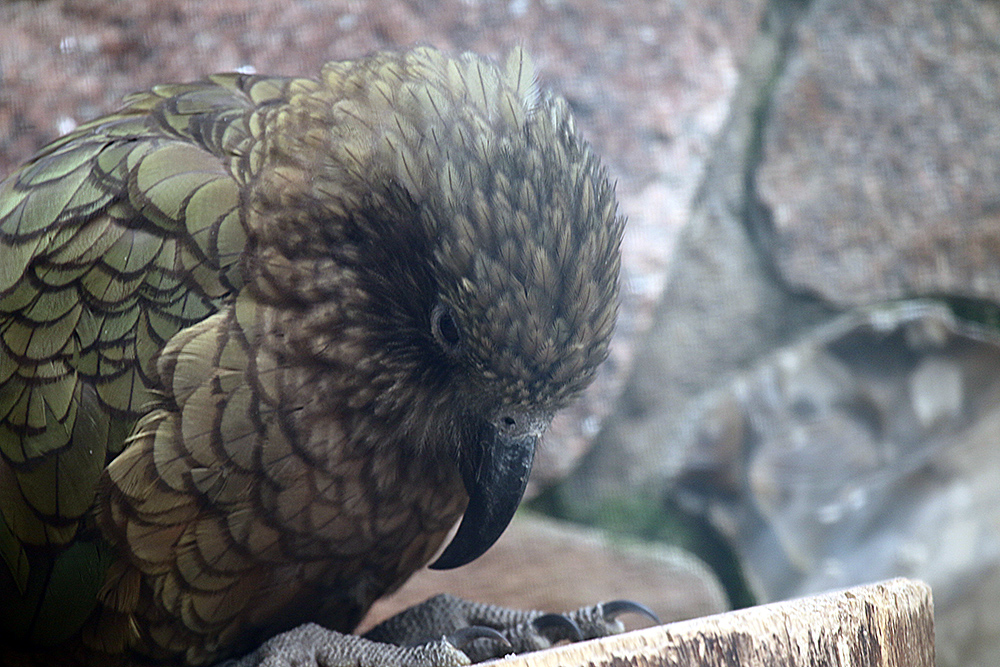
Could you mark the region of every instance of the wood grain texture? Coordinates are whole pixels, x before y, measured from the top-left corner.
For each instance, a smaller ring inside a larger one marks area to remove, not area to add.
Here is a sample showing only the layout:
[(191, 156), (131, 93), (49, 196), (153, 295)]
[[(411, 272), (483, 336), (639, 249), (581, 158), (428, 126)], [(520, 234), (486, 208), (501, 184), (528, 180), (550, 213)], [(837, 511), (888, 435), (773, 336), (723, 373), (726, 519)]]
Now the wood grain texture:
[(755, 667), (774, 666), (934, 667), (933, 603), (928, 585), (902, 578), (837, 592), (772, 604), (637, 631), (509, 658), (489, 664), (499, 667), (719, 667), (726, 666)]

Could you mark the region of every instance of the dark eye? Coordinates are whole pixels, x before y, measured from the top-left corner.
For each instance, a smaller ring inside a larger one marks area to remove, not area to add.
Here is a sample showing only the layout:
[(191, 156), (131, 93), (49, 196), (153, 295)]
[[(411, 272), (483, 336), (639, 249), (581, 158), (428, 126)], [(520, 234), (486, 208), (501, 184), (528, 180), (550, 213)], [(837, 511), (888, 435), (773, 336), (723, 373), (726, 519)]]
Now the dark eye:
[(438, 303), (431, 312), (431, 328), (434, 339), (448, 354), (455, 354), (458, 350), (462, 339), (461, 332), (456, 322), (451, 308), (446, 304)]

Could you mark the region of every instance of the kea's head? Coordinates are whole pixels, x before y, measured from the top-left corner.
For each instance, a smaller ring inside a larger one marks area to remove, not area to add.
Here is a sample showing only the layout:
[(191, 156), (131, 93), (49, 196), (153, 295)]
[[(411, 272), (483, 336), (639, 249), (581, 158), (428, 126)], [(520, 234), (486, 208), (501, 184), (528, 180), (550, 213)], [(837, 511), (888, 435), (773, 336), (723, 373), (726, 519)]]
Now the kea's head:
[(491, 546), (508, 523), (523, 494), (537, 441), (555, 411), (586, 387), (607, 352), (616, 316), (622, 227), (612, 187), (596, 156), (578, 135), (565, 101), (538, 93), (531, 65), (518, 49), (500, 66), (468, 54), (454, 59), (430, 48), (397, 55), (382, 54), (363, 60), (327, 64), (318, 82), (303, 81), (297, 94), (260, 127), (262, 168), (255, 178), (251, 204), (269, 224), (258, 225), (260, 246), (304, 273), (291, 294), (274, 295), (275, 300), (318, 308), (327, 315), (315, 335), (328, 342), (315, 346), (315, 361), (351, 376), (351, 408), (366, 415), (377, 444), (410, 447), (415, 456), (446, 457), (459, 465), (471, 501), (457, 535), (435, 565), (449, 568), (469, 562)]

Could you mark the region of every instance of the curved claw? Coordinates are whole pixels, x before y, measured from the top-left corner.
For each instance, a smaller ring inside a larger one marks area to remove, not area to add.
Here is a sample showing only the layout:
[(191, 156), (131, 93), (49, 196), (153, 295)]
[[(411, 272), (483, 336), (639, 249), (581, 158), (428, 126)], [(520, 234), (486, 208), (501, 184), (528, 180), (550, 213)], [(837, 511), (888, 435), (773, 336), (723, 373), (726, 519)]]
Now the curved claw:
[(657, 624), (661, 623), (660, 619), (653, 611), (643, 604), (628, 600), (616, 600), (607, 602), (601, 604), (602, 614), (605, 621), (610, 622), (616, 620), (618, 616), (628, 613), (634, 613), (645, 617)]
[(461, 649), (477, 639), (488, 639), (500, 643), (509, 648), (511, 647), (509, 640), (496, 630), (485, 626), (468, 626), (457, 630), (453, 633), (445, 637), (446, 641), (457, 648)]
[[(583, 634), (576, 622), (566, 616), (561, 614), (550, 613), (539, 616), (530, 622), (537, 632), (544, 635), (551, 640), (567, 639), (574, 642), (582, 640)], [(551, 635), (548, 633), (552, 631)]]

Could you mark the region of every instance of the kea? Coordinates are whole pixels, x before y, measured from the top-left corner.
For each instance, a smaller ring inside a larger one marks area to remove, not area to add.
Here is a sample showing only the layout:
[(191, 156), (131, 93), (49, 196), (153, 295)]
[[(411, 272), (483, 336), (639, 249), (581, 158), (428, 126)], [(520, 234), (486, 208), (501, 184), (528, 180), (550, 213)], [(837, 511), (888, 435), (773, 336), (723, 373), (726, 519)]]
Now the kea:
[(537, 442), (555, 413), (588, 385), (606, 355), (616, 318), (623, 222), (606, 172), (576, 129), (566, 101), (540, 91), (525, 53), (514, 49), (502, 63), (423, 48), (325, 64), (317, 79), (227, 73), (129, 96), (119, 111), (81, 125), (43, 150), (0, 184), (0, 663), (71, 665), (211, 664), (252, 651), (242, 664), (447, 665), (620, 630), (617, 615), (640, 607), (623, 600), (557, 615), (514, 611), (437, 596), (359, 637), (350, 634), (371, 605), (427, 564), (452, 569), (478, 557), (498, 539), (522, 498)]

